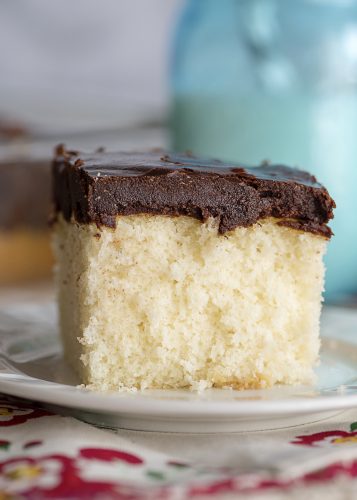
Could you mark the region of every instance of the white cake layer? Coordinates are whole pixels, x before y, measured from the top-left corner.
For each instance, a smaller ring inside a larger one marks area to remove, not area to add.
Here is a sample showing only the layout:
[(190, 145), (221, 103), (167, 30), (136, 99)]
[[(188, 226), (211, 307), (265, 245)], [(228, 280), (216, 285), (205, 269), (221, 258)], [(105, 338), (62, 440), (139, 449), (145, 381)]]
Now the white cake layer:
[(319, 322), (324, 270), (322, 259), (326, 244), (323, 237), (278, 225), (275, 219), (262, 220), (250, 228), (241, 227), (223, 235), (218, 234), (215, 219), (202, 223), (194, 218), (145, 215), (117, 216), (116, 229), (65, 221), (61, 216), (56, 224), (54, 243), (58, 264), (57, 274), (62, 335), (67, 359), (80, 375), (83, 382), (96, 389), (115, 390), (126, 388), (188, 388), (221, 387), (248, 388), (267, 387), (277, 383), (291, 384), (312, 382), (319, 349)]

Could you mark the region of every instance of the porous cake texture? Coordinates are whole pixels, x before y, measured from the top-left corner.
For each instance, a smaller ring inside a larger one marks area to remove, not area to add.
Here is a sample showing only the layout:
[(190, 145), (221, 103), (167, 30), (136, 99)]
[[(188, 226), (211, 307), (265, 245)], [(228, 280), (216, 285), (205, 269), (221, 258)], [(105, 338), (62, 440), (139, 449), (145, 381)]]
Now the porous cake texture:
[[(329, 233), (324, 221), (331, 213), (333, 202), (322, 186), (316, 185), (306, 190), (315, 201), (315, 220), (282, 218), (282, 209), (279, 217), (258, 215), (256, 221), (221, 231), (222, 216), (171, 215), (169, 207), (164, 211), (144, 209), (135, 204), (135, 198), (145, 196), (132, 189), (131, 214), (119, 195), (122, 179), (128, 179), (123, 172), (113, 180), (104, 171), (89, 175), (85, 168), (85, 161), (62, 151), (54, 166), (56, 183), (62, 187), (55, 192), (56, 212), (54, 246), (56, 257), (61, 331), (67, 360), (79, 374), (82, 382), (95, 389), (102, 390), (161, 388), (188, 388), (231, 387), (239, 389), (269, 387), (276, 383), (292, 384), (313, 382), (313, 367), (318, 362), (319, 342), (319, 321), (324, 272), (323, 258)], [(110, 207), (110, 224), (101, 224), (89, 218), (108, 216), (108, 210), (99, 204), (91, 216), (88, 208), (95, 198), (95, 182), (104, 182), (108, 198), (104, 207)], [(186, 194), (192, 187), (194, 173), (185, 172), (180, 179)], [(162, 188), (155, 175), (145, 172), (146, 181)], [(108, 186), (111, 181), (118, 182), (112, 192)], [(297, 181), (283, 180), (291, 185)], [(105, 176), (107, 180), (93, 180)]]
[(310, 382), (318, 355), (320, 303), (324, 269), (321, 258), (327, 242), (322, 237), (279, 226), (273, 218), (247, 228), (239, 227), (223, 237), (218, 235), (216, 223), (212, 218), (203, 224), (193, 218), (139, 215), (118, 216), (115, 229), (105, 228), (99, 234), (95, 224), (80, 225), (61, 219), (58, 223), (56, 237), (56, 251), (59, 267), (58, 276), (63, 337), (67, 359), (80, 373), (84, 382), (100, 389), (114, 389), (122, 387), (159, 388), (213, 386), (219, 387), (252, 388), (269, 386), (277, 382), (286, 383)]

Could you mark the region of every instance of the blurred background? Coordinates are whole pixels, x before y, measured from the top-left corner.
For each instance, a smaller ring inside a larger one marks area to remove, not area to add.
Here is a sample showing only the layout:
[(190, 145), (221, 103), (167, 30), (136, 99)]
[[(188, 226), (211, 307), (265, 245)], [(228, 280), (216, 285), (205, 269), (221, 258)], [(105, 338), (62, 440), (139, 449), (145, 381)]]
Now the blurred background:
[(332, 227), (336, 235), (331, 243), (327, 257), (327, 300), (332, 301), (350, 301), (357, 293), (357, 71), (357, 0), (149, 0), (101, 0), (75, 0), (69, 8), (61, 0), (18, 0), (14, 2), (0, 1), (0, 281), (10, 283), (44, 279), (50, 275), (51, 259), (46, 222), (50, 193), (50, 160), (54, 145), (62, 142), (71, 148), (89, 150), (102, 146), (113, 150), (158, 147), (183, 150), (245, 164), (256, 165), (267, 159), (274, 163), (284, 163), (311, 171), (327, 186), (338, 205)]

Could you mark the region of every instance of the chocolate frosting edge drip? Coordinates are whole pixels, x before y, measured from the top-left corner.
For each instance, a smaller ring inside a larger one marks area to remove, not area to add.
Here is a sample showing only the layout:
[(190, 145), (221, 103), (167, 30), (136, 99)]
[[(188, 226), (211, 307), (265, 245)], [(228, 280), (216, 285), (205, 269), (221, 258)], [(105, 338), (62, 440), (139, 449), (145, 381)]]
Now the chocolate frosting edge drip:
[[(143, 166), (140, 166), (140, 175), (92, 175), (86, 167), (86, 161), (72, 156), (69, 158), (57, 158), (53, 163), (55, 213), (61, 212), (67, 221), (73, 216), (78, 223), (95, 223), (99, 226), (115, 227), (115, 220), (117, 215), (145, 214), (175, 216), (185, 215), (204, 221), (211, 217), (219, 218), (219, 233), (223, 234), (240, 226), (247, 227), (263, 219), (270, 217), (281, 219), (277, 224), (330, 238), (333, 233), (326, 224), (333, 216), (332, 211), (335, 205), (325, 188), (318, 184), (311, 175), (305, 183), (308, 175), (302, 171), (303, 180), (299, 182), (300, 171), (284, 168), (284, 179), (279, 181), (279, 169), (275, 178), (260, 178), (252, 175), (253, 169), (232, 168), (233, 173), (221, 169), (221, 165), (214, 164), (215, 169), (211, 172), (196, 170), (178, 168), (157, 175), (150, 170), (151, 174), (142, 174)], [(285, 178), (291, 172), (292, 180)], [(105, 170), (105, 158), (103, 158), (103, 170)], [(273, 166), (269, 171), (275, 175)], [(187, 157), (188, 165), (191, 157)]]

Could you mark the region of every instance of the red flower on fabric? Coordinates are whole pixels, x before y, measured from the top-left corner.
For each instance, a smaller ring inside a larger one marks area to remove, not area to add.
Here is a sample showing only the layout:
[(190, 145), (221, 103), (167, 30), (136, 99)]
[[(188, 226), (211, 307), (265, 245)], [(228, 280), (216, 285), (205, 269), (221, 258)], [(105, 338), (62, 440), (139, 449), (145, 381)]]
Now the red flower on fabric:
[(322, 446), (331, 445), (350, 444), (352, 443), (357, 444), (357, 423), (353, 423), (351, 426), (351, 432), (339, 430), (326, 431), (308, 435), (297, 436), (295, 441), (292, 441), (292, 444), (308, 446)]
[(18, 425), (24, 423), (28, 420), (52, 415), (52, 413), (42, 409), (36, 407), (36, 406), (19, 401), (13, 402), (6, 398), (0, 398), (0, 427), (4, 427)]
[(96, 478), (94, 473), (90, 478), (82, 478), (81, 469), (83, 456), (88, 460), (101, 460), (104, 464), (113, 461), (123, 462), (131, 466), (140, 465), (144, 462), (140, 457), (120, 450), (95, 448), (86, 448), (79, 451), (78, 455), (74, 457), (59, 455), (50, 455), (39, 457), (19, 457), (8, 460), (0, 464), (0, 491), (12, 495), (24, 495), (30, 500), (40, 498), (63, 498), (94, 499), (101, 498), (131, 500), (143, 498), (143, 491), (133, 486), (122, 484), (117, 480), (107, 481)]
[[(288, 481), (263, 479), (258, 475), (244, 476), (226, 479), (225, 481), (217, 481), (207, 486), (200, 487), (196, 487), (191, 490), (191, 496), (196, 496), (220, 493), (245, 493), (264, 490), (275, 488), (288, 489), (298, 484), (315, 483), (331, 480), (341, 476), (353, 478), (357, 477), (357, 461), (353, 461), (349, 463), (339, 463), (328, 466), (321, 470), (310, 473), (300, 478)], [(350, 432), (339, 430), (327, 431), (304, 436), (297, 436), (293, 444), (309, 446), (317, 446), (336, 445), (353, 443), (357, 443), (357, 423), (352, 423)]]
[(24, 443), (23, 448), (23, 449), (27, 449), (39, 446), (43, 444), (43, 441), (39, 440), (33, 440), (35, 441), (31, 441)]
[(357, 477), (357, 460), (348, 464), (342, 463), (335, 464), (318, 471), (314, 472), (293, 480), (264, 479), (258, 475), (246, 475), (213, 481), (207, 484), (192, 486), (188, 491), (186, 496), (190, 498), (222, 494), (237, 494), (267, 491), (274, 489), (287, 490), (295, 486), (299, 485), (323, 482), (335, 479), (340, 476), (353, 478)]
[(122, 451), (110, 449), (90, 448), (80, 449), (80, 456), (87, 459), (94, 459), (104, 461), (114, 461), (118, 460), (129, 464), (136, 465), (143, 464), (143, 460), (139, 457), (130, 453)]

